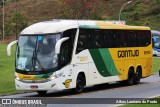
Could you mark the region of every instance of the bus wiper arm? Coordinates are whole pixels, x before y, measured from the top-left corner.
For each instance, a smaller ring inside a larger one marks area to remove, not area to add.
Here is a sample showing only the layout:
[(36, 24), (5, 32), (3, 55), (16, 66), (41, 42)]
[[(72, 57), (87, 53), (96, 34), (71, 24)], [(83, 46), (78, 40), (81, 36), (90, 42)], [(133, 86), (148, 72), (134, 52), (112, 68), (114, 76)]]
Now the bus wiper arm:
[(33, 51), (32, 60), (33, 72), (35, 70), (36, 60), (36, 49)]
[(36, 47), (34, 51), (33, 50), (32, 62), (33, 68), (33, 72), (35, 70), (36, 62), (38, 63), (42, 71), (43, 70), (44, 70), (40, 62), (37, 57), (37, 52)]

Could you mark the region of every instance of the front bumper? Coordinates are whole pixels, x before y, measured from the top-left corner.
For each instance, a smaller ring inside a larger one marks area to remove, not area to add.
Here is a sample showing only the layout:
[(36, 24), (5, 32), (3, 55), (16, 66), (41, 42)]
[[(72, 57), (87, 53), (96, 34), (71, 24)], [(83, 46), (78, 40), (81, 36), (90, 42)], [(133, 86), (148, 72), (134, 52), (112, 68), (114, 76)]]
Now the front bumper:
[[(30, 83), (32, 82), (29, 83), (23, 82), (16, 79), (15, 78), (16, 89), (19, 90), (63, 90), (62, 87), (62, 82), (61, 84), (60, 79), (51, 80), (47, 82), (39, 83), (41, 82), (35, 83)], [(33, 86), (36, 86), (36, 88), (31, 87)]]
[(153, 51), (153, 55), (156, 56), (160, 56), (160, 52), (156, 51)]

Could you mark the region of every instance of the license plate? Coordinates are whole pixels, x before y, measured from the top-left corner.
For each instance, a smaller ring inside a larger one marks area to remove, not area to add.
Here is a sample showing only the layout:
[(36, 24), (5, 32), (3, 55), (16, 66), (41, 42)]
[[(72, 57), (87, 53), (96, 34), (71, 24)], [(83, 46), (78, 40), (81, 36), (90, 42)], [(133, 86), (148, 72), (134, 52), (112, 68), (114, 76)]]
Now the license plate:
[(33, 89), (38, 89), (38, 86), (36, 85), (31, 85), (30, 88)]

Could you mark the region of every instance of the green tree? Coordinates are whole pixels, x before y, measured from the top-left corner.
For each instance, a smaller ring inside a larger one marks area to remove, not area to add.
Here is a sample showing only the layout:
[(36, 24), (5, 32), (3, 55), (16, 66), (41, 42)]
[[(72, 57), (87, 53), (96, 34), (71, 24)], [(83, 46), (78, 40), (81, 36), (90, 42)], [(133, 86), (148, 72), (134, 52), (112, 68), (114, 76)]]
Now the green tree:
[(60, 6), (62, 6), (59, 11), (59, 18), (72, 19), (103, 19), (104, 7), (104, 0), (62, 0), (62, 5)]
[(18, 33), (22, 31), (26, 26), (27, 28), (28, 23), (27, 18), (23, 15), (20, 13), (16, 13), (16, 12), (12, 14), (11, 14), (6, 23), (6, 32), (5, 30), (6, 35), (16, 35), (16, 31)]

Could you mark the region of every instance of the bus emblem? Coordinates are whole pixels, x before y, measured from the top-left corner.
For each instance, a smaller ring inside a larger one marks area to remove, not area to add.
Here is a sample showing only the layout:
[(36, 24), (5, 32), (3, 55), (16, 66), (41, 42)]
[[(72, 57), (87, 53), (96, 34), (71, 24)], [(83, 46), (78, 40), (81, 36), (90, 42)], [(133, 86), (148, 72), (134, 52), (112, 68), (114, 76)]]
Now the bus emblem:
[(71, 79), (67, 79), (64, 84), (66, 88), (69, 88), (70, 87), (70, 83), (72, 80)]

